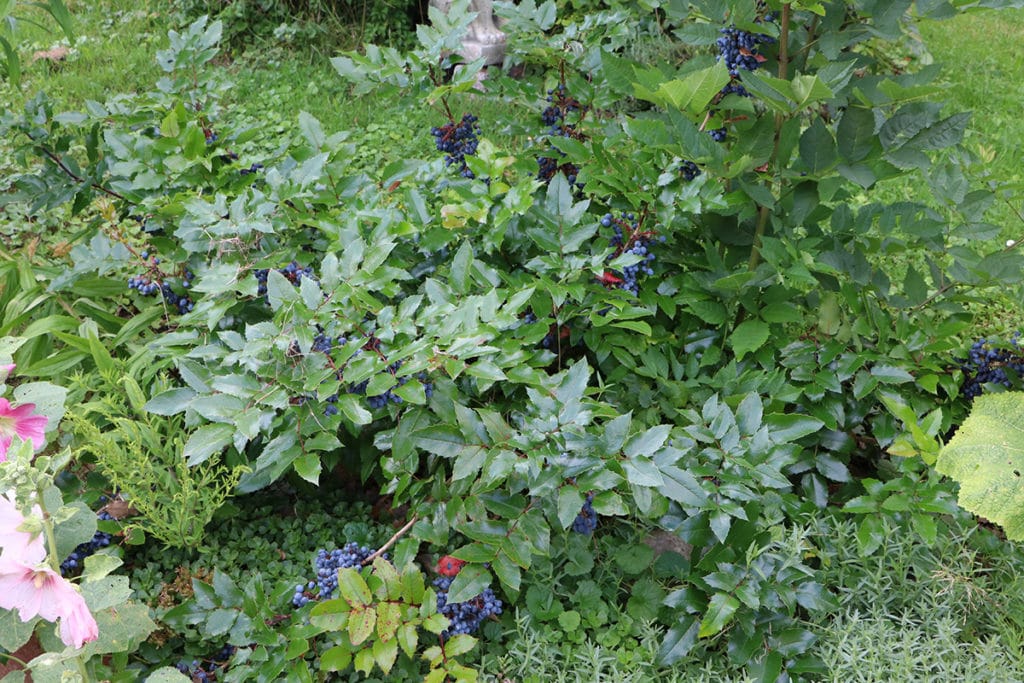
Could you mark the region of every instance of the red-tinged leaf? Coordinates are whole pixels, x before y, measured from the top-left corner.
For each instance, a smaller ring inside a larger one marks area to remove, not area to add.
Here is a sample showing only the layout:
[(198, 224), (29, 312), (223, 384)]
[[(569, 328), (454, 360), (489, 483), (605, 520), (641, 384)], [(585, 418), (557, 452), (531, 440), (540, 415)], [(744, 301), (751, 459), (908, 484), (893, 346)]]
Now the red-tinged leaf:
[(401, 620), (401, 606), (397, 603), (386, 602), (377, 605), (377, 630), (378, 636), (381, 641), (389, 641), (393, 639), (400, 624)]

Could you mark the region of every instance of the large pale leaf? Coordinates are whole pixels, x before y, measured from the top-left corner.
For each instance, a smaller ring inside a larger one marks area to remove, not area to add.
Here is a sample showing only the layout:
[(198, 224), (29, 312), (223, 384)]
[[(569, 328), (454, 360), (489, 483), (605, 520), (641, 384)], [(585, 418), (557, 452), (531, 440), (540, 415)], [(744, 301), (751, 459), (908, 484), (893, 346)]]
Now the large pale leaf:
[(1024, 392), (1006, 392), (976, 397), (971, 413), (950, 442), (940, 450), (936, 464), (937, 471), (958, 481), (960, 485), (958, 501), (963, 508), (1001, 525), (1005, 530), (1008, 538), (1015, 541), (1024, 540)]

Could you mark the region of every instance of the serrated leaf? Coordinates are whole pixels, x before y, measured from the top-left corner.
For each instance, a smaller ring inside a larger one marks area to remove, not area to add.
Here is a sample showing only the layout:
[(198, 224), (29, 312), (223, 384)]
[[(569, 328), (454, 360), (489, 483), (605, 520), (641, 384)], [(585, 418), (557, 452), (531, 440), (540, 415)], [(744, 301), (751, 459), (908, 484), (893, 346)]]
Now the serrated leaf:
[(397, 640), (393, 639), (387, 640), (379, 640), (375, 642), (372, 647), (373, 657), (377, 664), (385, 674), (390, 672), (395, 662), (398, 651), (398, 645)]
[(490, 584), (491, 576), (481, 565), (465, 565), (453, 580), (449, 588), (448, 602), (464, 602), (476, 597)]
[(644, 456), (651, 457), (664, 445), (668, 438), (671, 429), (671, 425), (658, 425), (630, 438), (624, 447), (623, 451), (626, 456), (630, 458), (638, 456)]
[(402, 578), (392, 564), (388, 561), (381, 557), (376, 557), (373, 562), (373, 570), (375, 575), (383, 581), (387, 591), (387, 597), (390, 601), (399, 599), (402, 593)]
[(817, 432), (824, 427), (824, 421), (811, 416), (795, 414), (780, 414), (776, 413), (766, 416), (765, 423), (769, 427), (773, 442), (778, 443), (790, 442)]
[(358, 605), (369, 605), (372, 601), (372, 594), (366, 582), (356, 568), (341, 568), (338, 572), (338, 587), (341, 595), (348, 603), (354, 607)]
[(559, 488), (557, 510), (559, 522), (563, 529), (569, 527), (574, 521), (581, 509), (584, 501), (583, 496), (576, 486), (566, 485)]
[(318, 151), (322, 147), (326, 140), (326, 136), (319, 120), (312, 115), (304, 111), (300, 111), (298, 118), (299, 129), (310, 145)]
[(960, 485), (958, 501), (962, 507), (1002, 526), (1011, 541), (1024, 541), (1024, 392), (1005, 392), (980, 396), (975, 399), (970, 414), (947, 445), (940, 449), (936, 463), (936, 471), (956, 480)]
[(396, 633), (398, 642), (403, 652), (410, 658), (414, 656), (418, 640), (417, 631), (415, 625), (411, 623), (401, 624)]
[(701, 622), (698, 636), (702, 638), (717, 634), (725, 628), (733, 617), (740, 604), (737, 598), (729, 594), (720, 592), (715, 594), (709, 602), (707, 610)]
[(353, 645), (358, 645), (366, 640), (373, 632), (376, 622), (377, 610), (365, 604), (364, 606), (353, 609), (349, 616), (348, 629), (348, 633), (350, 640)]
[(663, 640), (658, 652), (658, 661), (666, 665), (670, 665), (680, 660), (688, 654), (698, 642), (698, 635), (700, 624), (696, 618), (686, 618), (679, 624), (670, 629)]
[(320, 669), (329, 672), (343, 671), (349, 667), (352, 662), (352, 652), (347, 646), (339, 645), (330, 648), (320, 656)]
[(860, 107), (851, 106), (846, 109), (837, 127), (837, 143), (839, 153), (845, 161), (851, 164), (861, 161), (870, 154), (876, 143), (874, 114), (868, 109)]
[(186, 676), (176, 669), (169, 667), (162, 667), (152, 673), (145, 679), (146, 683), (191, 683), (192, 679)]
[(831, 132), (825, 125), (820, 118), (815, 118), (811, 126), (806, 129), (801, 136), (799, 143), (800, 158), (813, 175), (820, 175), (831, 169), (838, 161), (838, 156), (836, 142)]
[(471, 636), (464, 634), (459, 634), (446, 641), (443, 646), (444, 652), (446, 658), (455, 658), (472, 650), (475, 647), (477, 640)]
[(729, 342), (736, 355), (737, 359), (742, 359), (747, 353), (751, 353), (762, 347), (769, 337), (771, 327), (766, 323), (759, 320), (749, 320), (742, 323), (735, 328), (729, 338)]
[(343, 415), (355, 424), (360, 425), (368, 424), (372, 422), (373, 416), (362, 404), (358, 396), (351, 394), (340, 394), (337, 401), (337, 405)]
[(227, 424), (214, 424), (201, 427), (191, 434), (183, 449), (183, 454), (189, 466), (195, 466), (205, 461), (231, 444), (235, 430), (234, 426)]

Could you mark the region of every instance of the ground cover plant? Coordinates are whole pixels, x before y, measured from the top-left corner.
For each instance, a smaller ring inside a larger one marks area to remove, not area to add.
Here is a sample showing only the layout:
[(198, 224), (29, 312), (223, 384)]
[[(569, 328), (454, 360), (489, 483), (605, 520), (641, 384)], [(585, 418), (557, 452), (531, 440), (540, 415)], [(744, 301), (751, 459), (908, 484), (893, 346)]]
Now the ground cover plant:
[[(969, 447), (993, 436), (989, 400), (1015, 402), (1020, 349), (1010, 337), (979, 341), (970, 352), (975, 310), (990, 289), (1020, 287), (1021, 258), (989, 220), (997, 199), (1015, 203), (1014, 183), (974, 183), (971, 154), (961, 144), (970, 116), (942, 106), (934, 68), (896, 74), (889, 52), (922, 17), (949, 17), (958, 8), (945, 3), (654, 3), (642, 14), (619, 3), (581, 4), (561, 19), (553, 2), (498, 6), (508, 21), (511, 72), (474, 91), (479, 62), (455, 68), (460, 37), (473, 17), (463, 1), (418, 30), (418, 47), (369, 47), (331, 59), (337, 82), (317, 86), (415, 111), (407, 127), (419, 140), (335, 128), (308, 111), (260, 128), (258, 110), (239, 115), (219, 65), (223, 24), (205, 17), (171, 31), (155, 58), (160, 76), (135, 92), (88, 100), (69, 111), (40, 93), (0, 122), (17, 166), (2, 197), (6, 211), (76, 218), (61, 249), (44, 261), (23, 231), (3, 264), (0, 362), (11, 396), (1, 473), (15, 490), (0, 564), (28, 551), (22, 537), (55, 539), (45, 557), (62, 596), (81, 595), (99, 631), (58, 640), (51, 622), (89, 625), (81, 610), (40, 614), (3, 604), (12, 635), (0, 644), (8, 652), (29, 650), (35, 680), (876, 680), (894, 670), (907, 679), (1019, 679), (1020, 552), (957, 506), (956, 476), (965, 505), (1008, 509), (1008, 519), (993, 517), (1015, 539), (1013, 466), (984, 462)], [(876, 657), (850, 658), (864, 631), (906, 638), (897, 668)], [(678, 47), (648, 61), (635, 35), (655, 30)], [(926, 186), (931, 197), (890, 201), (887, 180)], [(97, 582), (116, 584), (117, 602), (98, 598)], [(928, 614), (959, 606), (928, 633)], [(367, 138), (393, 140), (393, 151), (368, 150)], [(994, 417), (996, 424), (1018, 424), (1012, 405)]]

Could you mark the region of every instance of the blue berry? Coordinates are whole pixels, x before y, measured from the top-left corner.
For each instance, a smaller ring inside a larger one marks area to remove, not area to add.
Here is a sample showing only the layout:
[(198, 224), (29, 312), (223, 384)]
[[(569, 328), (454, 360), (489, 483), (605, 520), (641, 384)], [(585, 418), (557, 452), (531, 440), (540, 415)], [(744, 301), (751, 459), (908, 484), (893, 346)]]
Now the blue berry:
[(592, 535), (597, 525), (597, 515), (592, 505), (592, 502), (594, 497), (593, 493), (589, 493), (579, 513), (573, 522), (572, 526), (572, 530), (583, 535)]
[(492, 589), (488, 587), (482, 593), (471, 599), (464, 602), (448, 602), (448, 593), (452, 581), (451, 577), (441, 576), (433, 581), (437, 596), (437, 610), (449, 619), (449, 627), (441, 633), (442, 638), (447, 638), (454, 635), (474, 633), (478, 630), (483, 621), (494, 616), (499, 616), (503, 611), (503, 603), (494, 593)]
[(471, 179), (475, 176), (465, 163), (465, 157), (476, 153), (480, 129), (477, 117), (466, 113), (458, 124), (451, 120), (442, 126), (432, 128), (431, 133), (434, 137), (437, 150), (446, 153), (445, 162), (446, 166), (456, 165), (461, 176)]

